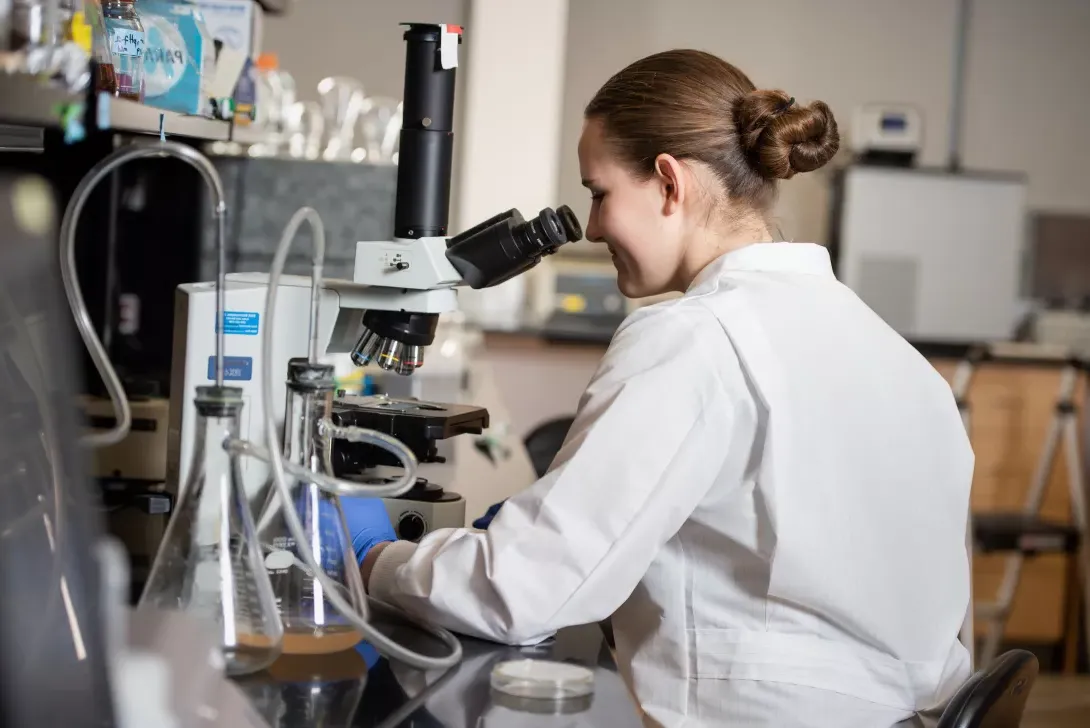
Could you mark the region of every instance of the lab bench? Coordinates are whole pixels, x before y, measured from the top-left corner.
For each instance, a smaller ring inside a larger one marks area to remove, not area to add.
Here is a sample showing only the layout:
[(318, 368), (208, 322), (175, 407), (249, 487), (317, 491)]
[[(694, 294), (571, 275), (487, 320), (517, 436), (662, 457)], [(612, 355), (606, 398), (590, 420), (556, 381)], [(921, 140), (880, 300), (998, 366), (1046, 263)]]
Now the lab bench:
[[(562, 630), (549, 642), (530, 648), (512, 648), (463, 637), (463, 661), (449, 672), (423, 672), (378, 656), (369, 645), (333, 655), (283, 656), (267, 671), (236, 681), (256, 709), (273, 728), (393, 728), (397, 726), (457, 728), (539, 726), (638, 728), (642, 725), (638, 711), (618, 673), (598, 626), (583, 626)], [(594, 670), (596, 687), (589, 700), (560, 703), (512, 699), (490, 689), (490, 676), (493, 666), (502, 661), (527, 658), (551, 659), (577, 663)], [(373, 621), (378, 628), (399, 643), (422, 654), (440, 656), (446, 650), (434, 637), (404, 623), (384, 617)]]

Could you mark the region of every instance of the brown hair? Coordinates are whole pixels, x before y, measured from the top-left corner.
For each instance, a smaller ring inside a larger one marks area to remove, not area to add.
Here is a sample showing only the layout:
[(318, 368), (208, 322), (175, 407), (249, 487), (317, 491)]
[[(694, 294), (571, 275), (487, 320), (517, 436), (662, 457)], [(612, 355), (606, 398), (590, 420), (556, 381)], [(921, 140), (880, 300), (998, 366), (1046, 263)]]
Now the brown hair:
[(718, 176), (730, 199), (750, 204), (760, 212), (768, 211), (775, 199), (776, 181), (817, 169), (831, 159), (840, 147), (837, 125), (829, 106), (819, 100), (801, 107), (784, 91), (758, 89), (740, 69), (709, 53), (693, 50), (674, 50), (647, 56), (616, 73), (597, 93), (585, 109), (585, 117), (602, 121), (606, 138), (620, 158), (642, 179), (653, 175), (655, 158), (661, 153), (704, 163)]

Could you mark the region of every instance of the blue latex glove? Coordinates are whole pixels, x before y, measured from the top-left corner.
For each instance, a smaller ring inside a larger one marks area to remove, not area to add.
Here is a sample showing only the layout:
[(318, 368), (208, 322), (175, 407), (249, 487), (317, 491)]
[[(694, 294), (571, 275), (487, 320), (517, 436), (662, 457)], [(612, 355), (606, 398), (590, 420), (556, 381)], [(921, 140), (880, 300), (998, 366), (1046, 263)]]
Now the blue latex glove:
[[(361, 564), (368, 552), (378, 543), (397, 540), (395, 531), (382, 500), (377, 498), (351, 497), (342, 496), (340, 500), (349, 536), (352, 540), (357, 563)], [(369, 670), (373, 668), (381, 658), (376, 649), (367, 642), (361, 642), (354, 647), (364, 660)]]
[(485, 515), (473, 521), (472, 525), (476, 529), (486, 530), (489, 526), (493, 519), (499, 511), (505, 501), (502, 501), (489, 507)]
[(347, 526), (349, 536), (352, 540), (357, 562), (361, 564), (369, 550), (379, 543), (398, 540), (382, 499), (377, 498), (355, 497), (341, 497), (341, 503)]

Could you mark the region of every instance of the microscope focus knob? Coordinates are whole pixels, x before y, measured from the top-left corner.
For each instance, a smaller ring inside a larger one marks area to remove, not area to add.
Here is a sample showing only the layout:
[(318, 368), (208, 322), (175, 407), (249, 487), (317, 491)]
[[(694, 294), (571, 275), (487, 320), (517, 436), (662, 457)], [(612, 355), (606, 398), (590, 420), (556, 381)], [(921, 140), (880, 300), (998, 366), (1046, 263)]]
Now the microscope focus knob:
[(397, 532), (400, 539), (413, 542), (417, 542), (427, 532), (427, 524), (423, 517), (416, 513), (407, 513), (402, 515), (397, 524)]

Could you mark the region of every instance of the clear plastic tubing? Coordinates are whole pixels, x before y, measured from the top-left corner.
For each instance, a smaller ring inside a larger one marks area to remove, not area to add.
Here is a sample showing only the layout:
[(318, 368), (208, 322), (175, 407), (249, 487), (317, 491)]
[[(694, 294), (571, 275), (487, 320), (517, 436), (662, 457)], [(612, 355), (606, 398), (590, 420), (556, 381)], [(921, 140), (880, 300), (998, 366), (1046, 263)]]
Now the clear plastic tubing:
[[(279, 242), (270, 271), (264, 317), (266, 323), (262, 335), (262, 390), (268, 462), (271, 467), (273, 484), (284, 504), (285, 521), (295, 540), (299, 555), (325, 590), (331, 603), (382, 655), (421, 670), (446, 670), (458, 664), (462, 656), (461, 644), (456, 637), (445, 629), (415, 622), (420, 627), (450, 647), (450, 655), (440, 658), (420, 655), (394, 642), (369, 624), (366, 614), (357, 613), (320, 566), (308, 545), (305, 531), (292, 502), (285, 472), (287, 468), (280, 448), (273, 407), (272, 336), (277, 288), (291, 242), (303, 221), (308, 221), (312, 228), (314, 242), (310, 331), (311, 357), (316, 357), (317, 303), (325, 248), (324, 231), (320, 218), (312, 208), (304, 207), (297, 211), (288, 224)], [(329, 435), (368, 441), (397, 455), (404, 465), (404, 473), (399, 481), (389, 486), (376, 486), (344, 481), (305, 469), (303, 473), (293, 475), (306, 478), (322, 487), (344, 495), (375, 497), (377, 493), (396, 487), (399, 493), (404, 492), (415, 483), (417, 462), (414, 454), (401, 442), (382, 433), (361, 428), (335, 428)], [(250, 454), (258, 455), (258, 448), (249, 445)]]
[[(191, 147), (171, 141), (161, 141), (152, 145), (123, 147), (105, 157), (81, 179), (63, 216), (60, 233), (60, 268), (67, 299), (81, 337), (88, 349), (97, 371), (106, 386), (114, 410), (116, 425), (108, 431), (84, 435), (80, 443), (92, 447), (104, 447), (118, 443), (126, 437), (131, 427), (131, 410), (122, 385), (93, 326), (76, 274), (75, 249), (77, 224), (90, 193), (100, 181), (120, 166), (134, 159), (170, 157), (180, 159), (196, 169), (212, 193), (212, 213), (217, 235), (217, 323), (223, 319), (225, 280), (225, 229), (226, 205), (223, 184), (217, 171), (209, 159)], [(216, 386), (223, 386), (223, 327), (218, 325), (216, 340)]]

